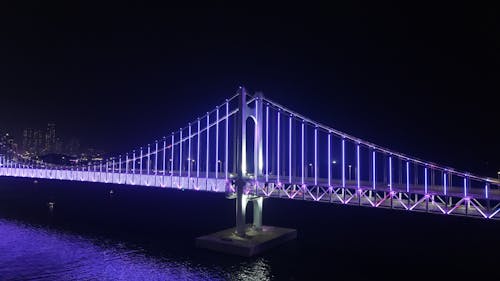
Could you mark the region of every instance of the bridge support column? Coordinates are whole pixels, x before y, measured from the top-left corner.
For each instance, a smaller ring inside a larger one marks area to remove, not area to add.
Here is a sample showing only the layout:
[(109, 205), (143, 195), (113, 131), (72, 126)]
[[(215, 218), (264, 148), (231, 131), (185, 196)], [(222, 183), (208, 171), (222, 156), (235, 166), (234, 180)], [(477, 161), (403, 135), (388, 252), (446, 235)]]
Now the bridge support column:
[(261, 197), (257, 197), (252, 200), (253, 204), (253, 228), (258, 231), (262, 230), (262, 217), (263, 199), (265, 198)]
[(262, 231), (262, 221), (263, 201), (264, 197), (252, 197), (243, 193), (246, 184), (244, 181), (236, 182), (236, 194), (237, 192), (236, 201), (236, 225), (235, 234), (241, 237), (245, 237), (248, 229), (246, 222), (246, 209), (249, 202), (252, 202), (253, 206), (253, 223), (251, 227), (253, 231)]
[(246, 206), (248, 201), (247, 196), (243, 194), (244, 188), (246, 186), (246, 182), (242, 180), (238, 180), (236, 183), (236, 234), (242, 237), (244, 237), (246, 232)]

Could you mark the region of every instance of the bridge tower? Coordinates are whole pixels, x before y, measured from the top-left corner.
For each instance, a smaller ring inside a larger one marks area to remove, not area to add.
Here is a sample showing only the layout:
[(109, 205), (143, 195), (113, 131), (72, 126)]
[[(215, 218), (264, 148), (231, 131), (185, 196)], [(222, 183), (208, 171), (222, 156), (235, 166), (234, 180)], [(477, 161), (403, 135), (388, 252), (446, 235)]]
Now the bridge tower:
[[(197, 238), (195, 244), (199, 247), (227, 253), (245, 256), (252, 256), (283, 243), (296, 238), (297, 232), (293, 229), (270, 226), (264, 226), (262, 223), (263, 197), (247, 192), (255, 186), (264, 183), (263, 168), (263, 115), (263, 96), (260, 92), (254, 96), (253, 107), (248, 106), (247, 99), (248, 95), (244, 87), (238, 87), (238, 109), (236, 117), (235, 140), (235, 171), (236, 176), (234, 180), (236, 195), (236, 226), (232, 228)], [(253, 164), (249, 161), (248, 153), (252, 153), (248, 151), (247, 138), (251, 132), (247, 127), (247, 122), (250, 118), (254, 123), (253, 142)], [(253, 223), (249, 228), (246, 223), (246, 207), (250, 201), (253, 205)]]
[[(260, 231), (262, 227), (262, 219), (263, 197), (245, 194), (245, 188), (254, 184), (258, 184), (262, 176), (263, 165), (262, 134), (262, 118), (263, 114), (262, 97), (262, 93), (255, 96), (255, 104), (254, 108), (250, 108), (247, 104), (247, 92), (243, 86), (238, 89), (239, 98), (236, 133), (236, 149), (237, 177), (235, 182), (236, 192), (236, 234), (242, 237), (245, 237), (246, 227), (245, 219), (246, 215), (246, 208), (249, 201), (253, 203), (253, 227), (255, 231)], [(250, 118), (254, 123), (254, 142), (253, 157), (254, 161), (253, 166), (253, 174), (248, 173), (248, 168), (250, 164), (247, 157), (247, 120)]]

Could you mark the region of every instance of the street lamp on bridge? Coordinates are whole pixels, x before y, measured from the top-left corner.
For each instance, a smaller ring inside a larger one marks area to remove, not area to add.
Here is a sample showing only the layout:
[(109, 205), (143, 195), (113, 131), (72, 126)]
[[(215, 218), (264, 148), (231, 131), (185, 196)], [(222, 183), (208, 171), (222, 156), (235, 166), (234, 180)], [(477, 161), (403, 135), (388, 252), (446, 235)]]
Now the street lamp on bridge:
[(333, 169), (331, 177), (332, 176), (334, 179), (336, 175), (335, 170), (336, 172), (336, 168), (335, 166), (337, 162), (338, 161), (334, 160), (332, 162), (332, 171)]
[(217, 162), (217, 173), (220, 173), (222, 170), (222, 162), (223, 161), (219, 160)]

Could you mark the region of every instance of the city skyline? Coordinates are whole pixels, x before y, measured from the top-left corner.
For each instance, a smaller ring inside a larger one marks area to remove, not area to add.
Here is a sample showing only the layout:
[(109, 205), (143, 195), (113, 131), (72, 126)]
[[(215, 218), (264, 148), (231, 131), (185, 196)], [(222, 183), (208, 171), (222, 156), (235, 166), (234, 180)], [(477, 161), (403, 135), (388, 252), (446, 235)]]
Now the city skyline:
[(81, 145), (80, 139), (75, 136), (65, 137), (58, 133), (57, 126), (54, 122), (48, 122), (45, 128), (37, 127), (29, 127), (22, 129), (21, 134), (15, 134), (8, 132), (1, 132), (1, 142), (7, 144), (18, 153), (35, 158), (51, 154), (59, 154), (69, 156), (78, 159), (82, 156), (101, 156), (106, 153), (102, 150), (87, 146), (85, 147)]

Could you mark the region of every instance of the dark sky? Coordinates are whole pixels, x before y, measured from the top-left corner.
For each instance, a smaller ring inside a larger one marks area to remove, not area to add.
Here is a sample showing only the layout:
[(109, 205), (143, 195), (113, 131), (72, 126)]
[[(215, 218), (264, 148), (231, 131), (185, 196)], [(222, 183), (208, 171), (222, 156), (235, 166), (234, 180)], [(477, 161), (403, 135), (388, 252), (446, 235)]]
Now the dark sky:
[(392, 4), (363, 4), (349, 1), (349, 5), (256, 7), (200, 6), (181, 7), (136, 5), (89, 6), (68, 1), (71, 6), (36, 4), (18, 7), (0, 3), (0, 129), (20, 132), (23, 127), (42, 127), (54, 121), (62, 135), (79, 137), (86, 146), (100, 147), (110, 151), (122, 152), (147, 143), (185, 125), (234, 93), (240, 84), (252, 91), (263, 91), (267, 97), (316, 120), (367, 140), (413, 156), (488, 176), (495, 176), (500, 167), (499, 107), (500, 13), (493, 7), (466, 4), (404, 6)]

